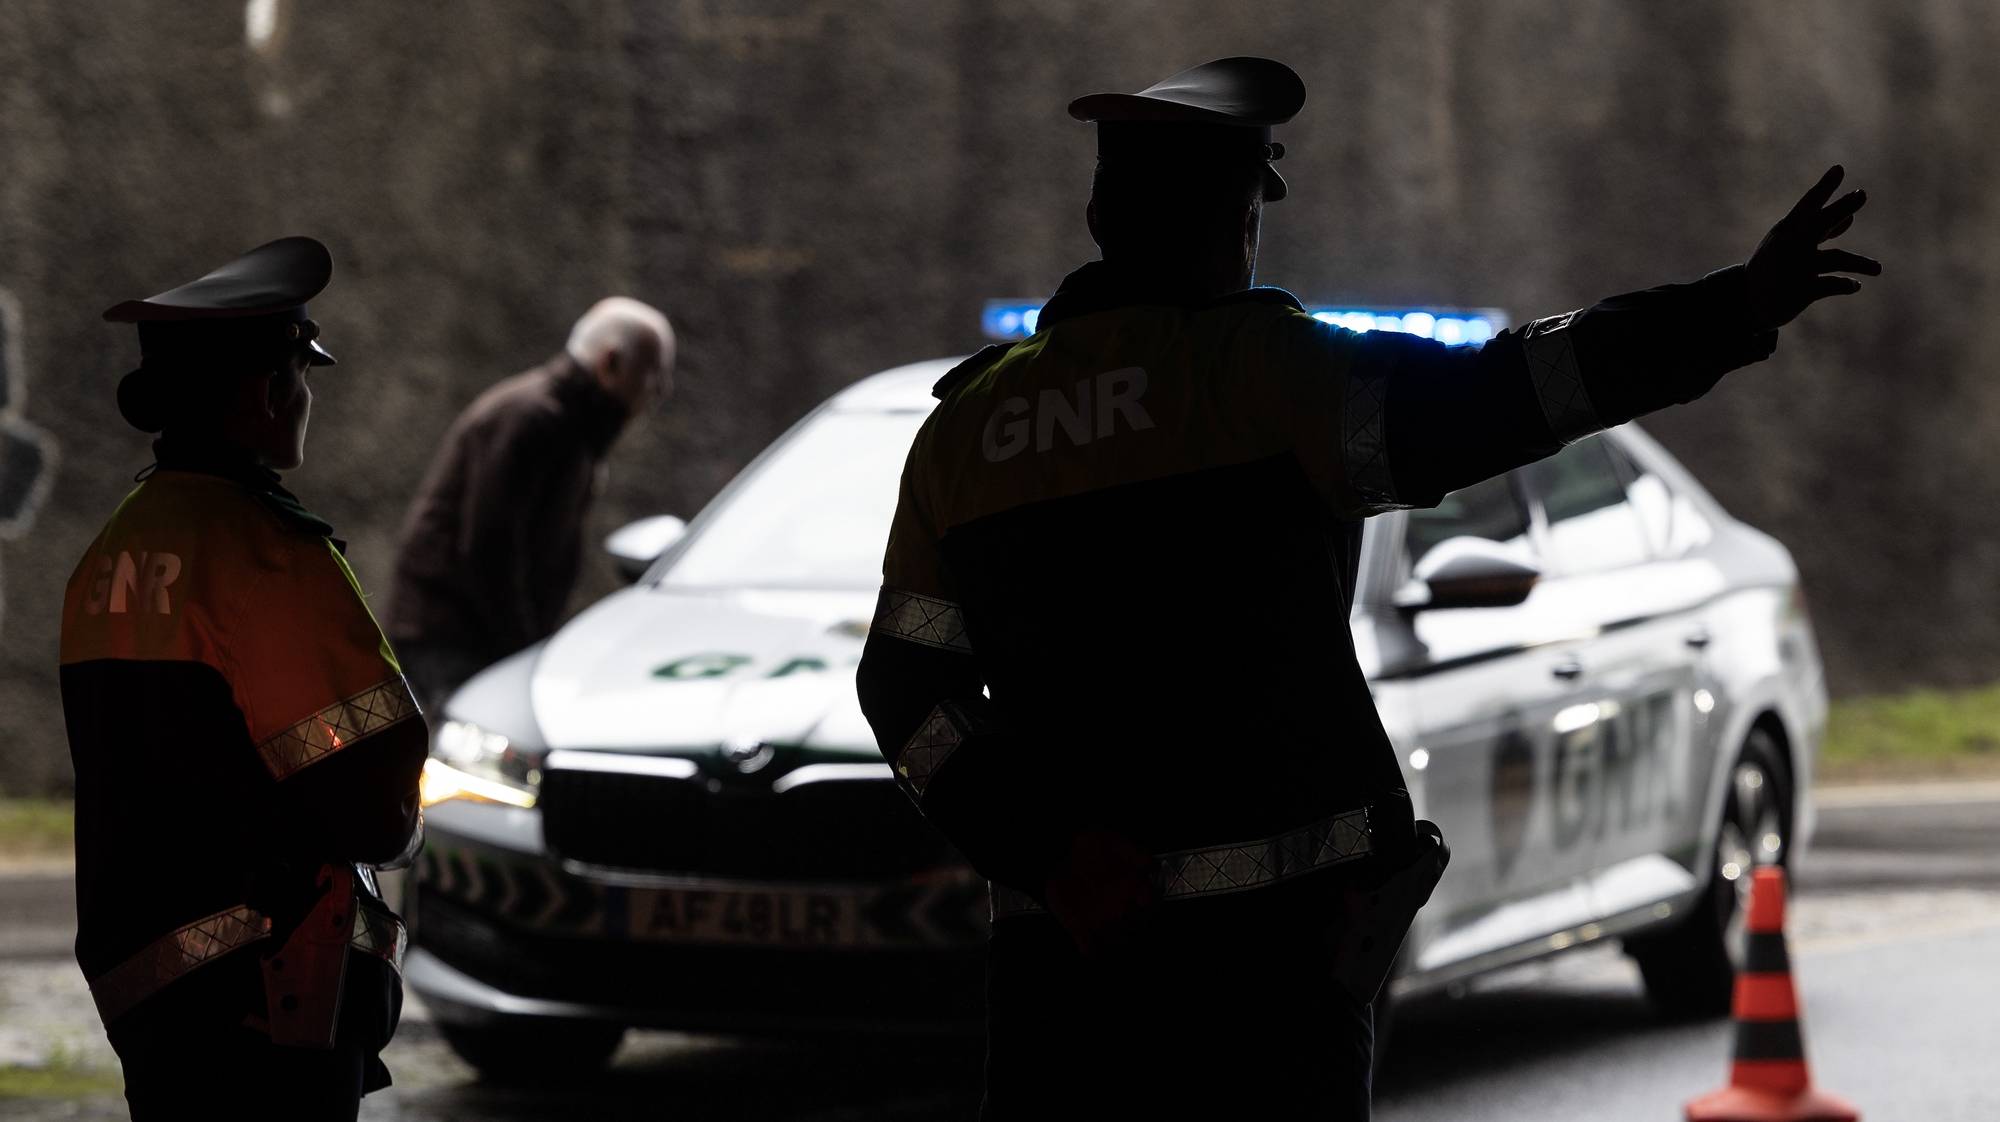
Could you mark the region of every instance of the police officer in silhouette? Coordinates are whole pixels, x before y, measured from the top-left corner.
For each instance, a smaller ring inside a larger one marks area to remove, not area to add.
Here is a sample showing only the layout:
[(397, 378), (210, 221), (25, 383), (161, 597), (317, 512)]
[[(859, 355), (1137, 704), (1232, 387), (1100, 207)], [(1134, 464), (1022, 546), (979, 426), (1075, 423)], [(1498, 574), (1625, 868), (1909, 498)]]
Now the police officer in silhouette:
[(858, 677), (862, 706), (907, 795), (992, 883), (986, 1117), (1367, 1118), (1373, 999), (1445, 856), (1434, 826), (1413, 823), (1402, 777), (1351, 644), (1349, 621), (1362, 518), (1387, 509), (1422, 506), (1624, 420), (1702, 395), (1725, 373), (1771, 355), (1780, 328), (1816, 299), (1855, 291), (1876, 263), (1820, 244), (1845, 229), (1864, 197), (1855, 191), (1830, 204), (1839, 168), (1808, 192), (1743, 265), (1528, 323), (1479, 347), (1455, 348), (1401, 333), (1358, 334), (1314, 319), (1283, 289), (1252, 287), (1264, 206), (1285, 196), (1272, 130), (1301, 109), (1306, 91), (1293, 71), (1269, 59), (1231, 58), (1196, 67), (1138, 93), (1081, 97), (1069, 111), (1098, 127), (1098, 162), (1087, 219), (1104, 257), (1067, 276), (1027, 340), (986, 348), (947, 375), (909, 454), (884, 565), (884, 585)]
[(111, 516), (71, 576), (64, 599), (60, 678), (76, 780), (77, 956), (122, 1067), (134, 1118), (355, 1118), (361, 1095), (389, 1083), (379, 1056), (400, 1015), (403, 924), (377, 895), (373, 867), (406, 863), (420, 839), (417, 782), (428, 744), (424, 722), (332, 530), (279, 483), (279, 473), (300, 466), (312, 400), (308, 371), (334, 363), (305, 304), (328, 284), (332, 260), (320, 242), (295, 236), (264, 245), (186, 285), (110, 308), (106, 319), (137, 324), (143, 364), (119, 383), (118, 408), (136, 429), (158, 433), (155, 464)]

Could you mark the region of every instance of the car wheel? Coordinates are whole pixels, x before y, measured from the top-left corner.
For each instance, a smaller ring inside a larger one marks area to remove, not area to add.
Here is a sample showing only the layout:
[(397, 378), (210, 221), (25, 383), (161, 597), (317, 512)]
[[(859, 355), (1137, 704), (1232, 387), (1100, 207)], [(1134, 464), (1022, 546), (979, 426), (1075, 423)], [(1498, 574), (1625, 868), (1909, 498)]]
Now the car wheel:
[(1791, 813), (1791, 791), (1781, 749), (1771, 733), (1759, 727), (1750, 732), (1732, 770), (1724, 805), (1713, 868), (1707, 888), (1690, 913), (1668, 930), (1627, 940), (1626, 949), (1639, 966), (1650, 1001), (1667, 1016), (1681, 1018), (1717, 1017), (1729, 1013), (1735, 974), (1743, 961), (1748, 897), (1756, 866), (1786, 864)]
[(558, 1082), (599, 1070), (610, 1058), (623, 1039), (625, 1027), (591, 1022), (519, 1018), (475, 1026), (440, 1023), (438, 1028), (453, 1052), (477, 1070), (483, 1082), (516, 1085)]

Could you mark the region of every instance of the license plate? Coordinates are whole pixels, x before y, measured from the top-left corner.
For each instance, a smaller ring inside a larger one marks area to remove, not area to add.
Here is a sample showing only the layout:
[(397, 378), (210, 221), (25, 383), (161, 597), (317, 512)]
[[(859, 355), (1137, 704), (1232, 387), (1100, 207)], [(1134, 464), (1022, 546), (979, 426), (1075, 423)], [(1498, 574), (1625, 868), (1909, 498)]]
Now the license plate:
[(709, 888), (648, 887), (632, 889), (626, 902), (629, 937), (637, 940), (718, 944), (811, 947), (847, 947), (873, 941), (863, 923), (861, 897), (850, 893)]

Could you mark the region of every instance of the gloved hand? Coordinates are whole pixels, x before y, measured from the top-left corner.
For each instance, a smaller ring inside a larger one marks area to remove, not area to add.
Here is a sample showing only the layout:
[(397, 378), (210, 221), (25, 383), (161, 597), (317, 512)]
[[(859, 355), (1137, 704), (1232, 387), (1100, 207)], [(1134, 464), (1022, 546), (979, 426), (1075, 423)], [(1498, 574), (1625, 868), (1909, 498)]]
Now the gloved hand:
[(1044, 902), (1085, 957), (1111, 953), (1130, 944), (1159, 898), (1152, 880), (1153, 857), (1122, 834), (1092, 828), (1077, 834), (1068, 853), (1055, 867), (1045, 885)]
[(1866, 202), (1865, 190), (1853, 190), (1828, 206), (1827, 201), (1843, 179), (1843, 168), (1835, 164), (1768, 233), (1747, 262), (1745, 270), (1751, 327), (1758, 332), (1785, 326), (1811, 304), (1826, 297), (1859, 292), (1860, 282), (1850, 277), (1824, 275), (1831, 273), (1854, 273), (1872, 276), (1881, 274), (1880, 262), (1859, 254), (1820, 246), (1850, 229), (1855, 214)]

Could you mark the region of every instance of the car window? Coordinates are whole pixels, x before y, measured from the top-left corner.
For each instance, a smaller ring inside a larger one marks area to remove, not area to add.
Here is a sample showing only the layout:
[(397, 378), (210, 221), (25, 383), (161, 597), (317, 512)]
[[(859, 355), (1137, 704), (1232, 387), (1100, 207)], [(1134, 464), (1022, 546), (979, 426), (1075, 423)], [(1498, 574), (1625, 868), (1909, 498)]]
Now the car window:
[(873, 590), (880, 586), (883, 556), (898, 496), (900, 473), (912, 441), (926, 414), (918, 412), (825, 412), (790, 436), (743, 482), (683, 550), (662, 579), (665, 586)]
[(1626, 481), (1626, 497), (1636, 512), (1650, 548), (1659, 557), (1675, 557), (1708, 541), (1712, 532), (1708, 521), (1689, 498), (1675, 489), (1658, 473), (1613, 444), (1606, 444)]
[(1502, 475), (1450, 493), (1434, 508), (1409, 511), (1406, 520), (1405, 544), (1412, 571), (1417, 571), (1425, 557), (1437, 546), (1453, 538), (1475, 537), (1518, 548), (1524, 561), (1533, 557), (1528, 542), (1529, 516), (1508, 476)]
[(1625, 488), (1601, 436), (1592, 436), (1524, 469), (1527, 484), (1542, 506), (1548, 525), (1547, 558), (1551, 572), (1566, 574), (1592, 573), (1640, 563), (1649, 557), (1646, 533), (1636, 508), (1627, 500)]

